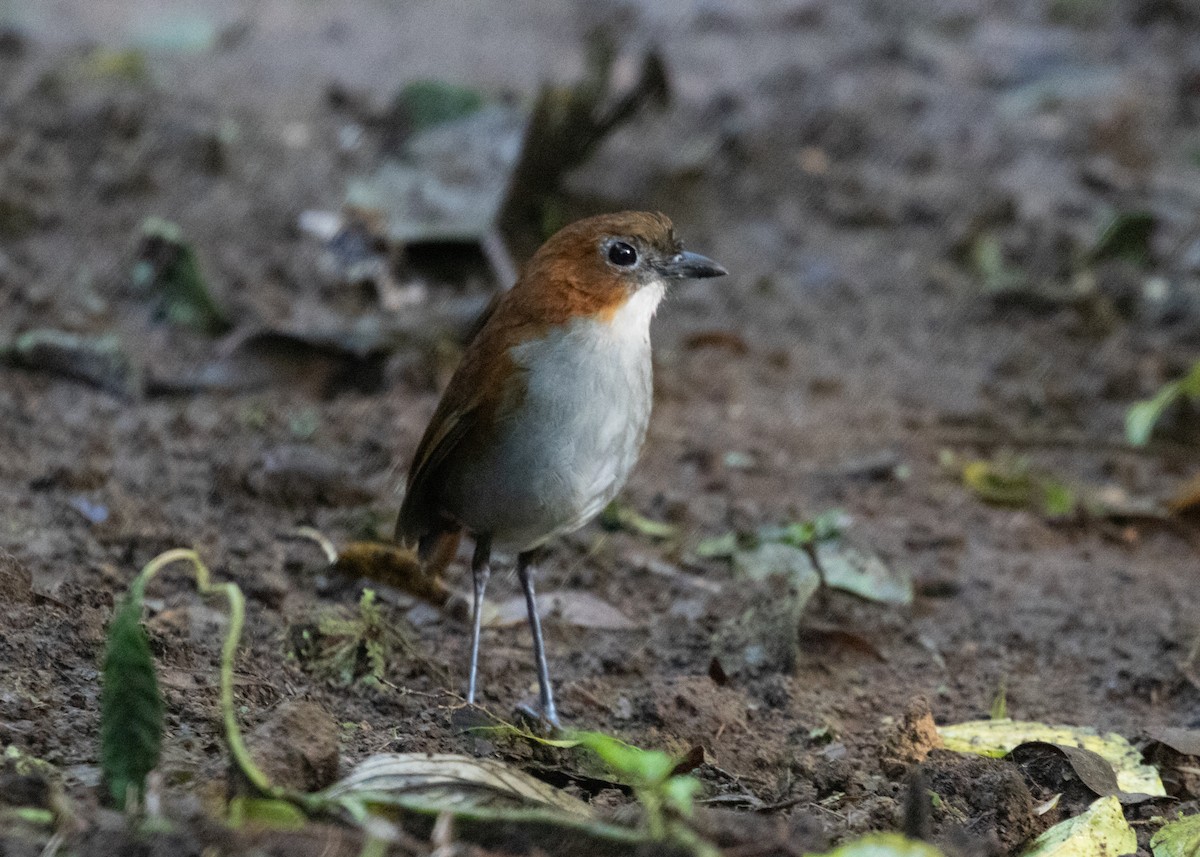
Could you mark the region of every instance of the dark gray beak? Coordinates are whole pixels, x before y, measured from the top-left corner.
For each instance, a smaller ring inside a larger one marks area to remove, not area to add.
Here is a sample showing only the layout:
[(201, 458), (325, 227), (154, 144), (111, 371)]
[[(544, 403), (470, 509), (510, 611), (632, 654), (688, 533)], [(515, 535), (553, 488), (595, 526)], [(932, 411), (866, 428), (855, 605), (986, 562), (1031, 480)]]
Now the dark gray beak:
[(684, 251), (666, 260), (662, 265), (660, 270), (663, 276), (670, 279), (704, 278), (724, 276), (728, 273), (721, 265), (706, 257), (696, 253)]

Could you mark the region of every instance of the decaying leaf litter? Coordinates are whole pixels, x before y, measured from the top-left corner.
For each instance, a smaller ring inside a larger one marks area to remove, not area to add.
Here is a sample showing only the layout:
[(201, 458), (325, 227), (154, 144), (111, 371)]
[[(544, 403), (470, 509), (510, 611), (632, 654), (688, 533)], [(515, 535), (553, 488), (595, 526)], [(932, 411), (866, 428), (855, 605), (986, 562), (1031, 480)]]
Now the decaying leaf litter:
[[(658, 399), (648, 454), (617, 511), (550, 555), (546, 590), (559, 598), (551, 629), (571, 721), (688, 765), (701, 788), (667, 813), (684, 850), (712, 844), (735, 853), (807, 853), (872, 829), (928, 833), (945, 849), (1074, 848), (1094, 833), (1162, 855), (1186, 840), (1195, 803), (1196, 627), (1188, 484), (1195, 475), (1191, 390), (1195, 293), (1190, 66), (1195, 23), (1186, 14), (1101, 7), (880, 14), (856, 5), (804, 4), (788, 11), (739, 8), (698, 13), (654, 40), (671, 95), (596, 149), (505, 249), (578, 212), (632, 205), (664, 208), (739, 272), (736, 284), (677, 295), (657, 322)], [(240, 585), (251, 617), (233, 677), (238, 716), (269, 782), (300, 794), (319, 793), (378, 753), (490, 758), (593, 806), (636, 849), (654, 793), (573, 749), (546, 745), (462, 716), (455, 695), (464, 642), (456, 590), (413, 590), (407, 568), (364, 548), (388, 530), (393, 478), (504, 262), (491, 235), (452, 253), (390, 246), (381, 218), (342, 205), (348, 189), (395, 156), (439, 68), (456, 109), (534, 100), (539, 78), (597, 83), (605, 43), (559, 36), (586, 30), (569, 10), (545, 9), (516, 23), (497, 16), (477, 53), (483, 88), (430, 57), (446, 24), (422, 11), (330, 11), (363, 58), (263, 75), (254, 90), (226, 85), (271, 54), (259, 40), (285, 36), (264, 20), (138, 21), (137, 38), (109, 49), (53, 46), (24, 18), (0, 51), (2, 369), (5, 627), (0, 704), (6, 830), (39, 847), (55, 831), (92, 853), (114, 853), (130, 828), (91, 809), (101, 792), (100, 670), (107, 626), (136, 569), (161, 551), (194, 544), (219, 580)], [(216, 669), (229, 620), (176, 573), (155, 579), (144, 608), (167, 723), (145, 810), (171, 819), (178, 847), (263, 847), (420, 850), (429, 839), (517, 851), (535, 825), (431, 813), (407, 832), (335, 818), (301, 827), (294, 804), (234, 788), (238, 833), (196, 819), (225, 816), (228, 756)], [(1104, 763), (1044, 735), (998, 759), (941, 749), (936, 728), (980, 720), (1001, 696), (1013, 723), (1069, 724), (1132, 738), (1174, 800), (1113, 801)], [(811, 545), (871, 558), (910, 596), (862, 602), (834, 586), (812, 597)], [(525, 639), (498, 621), (484, 665), (496, 700), (526, 693)], [(634, 38), (617, 63), (612, 101), (661, 76)], [(363, 68), (381, 33), (422, 33), (384, 83)], [(209, 294), (172, 313), (193, 264)], [(403, 633), (377, 679), (380, 622)], [(331, 563), (293, 531), (308, 525), (336, 546)], [(835, 508), (842, 542), (814, 538)], [(541, 841), (584, 847), (550, 823)], [(921, 759), (928, 806), (907, 778)], [(1153, 45), (1136, 69), (1121, 45)], [(892, 839), (843, 847), (911, 849)]]

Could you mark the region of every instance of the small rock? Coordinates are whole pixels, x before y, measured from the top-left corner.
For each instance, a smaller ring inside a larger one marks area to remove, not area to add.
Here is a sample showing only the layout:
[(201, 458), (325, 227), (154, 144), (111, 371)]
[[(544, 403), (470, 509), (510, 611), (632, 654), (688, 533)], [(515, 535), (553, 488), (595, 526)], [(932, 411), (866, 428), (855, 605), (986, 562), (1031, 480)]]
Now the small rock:
[(943, 742), (937, 730), (928, 700), (921, 696), (912, 701), (897, 723), (895, 732), (887, 739), (887, 754), (893, 758), (909, 763), (923, 761), (932, 750), (943, 747)]
[(333, 783), (338, 775), (339, 751), (339, 726), (331, 715), (315, 703), (290, 698), (281, 704), (248, 736), (247, 743), (255, 760), (271, 782), (282, 787), (307, 792), (317, 791)]

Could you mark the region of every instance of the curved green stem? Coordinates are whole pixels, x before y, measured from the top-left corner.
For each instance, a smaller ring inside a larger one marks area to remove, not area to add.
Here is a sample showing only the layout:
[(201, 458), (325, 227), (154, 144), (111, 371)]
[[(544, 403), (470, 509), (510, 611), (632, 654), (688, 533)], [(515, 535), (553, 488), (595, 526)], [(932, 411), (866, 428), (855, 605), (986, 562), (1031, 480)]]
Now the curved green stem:
[(153, 559), (142, 569), (133, 585), (139, 599), (148, 583), (162, 568), (177, 562), (190, 562), (193, 568), (197, 589), (201, 595), (221, 594), (228, 603), (230, 625), (222, 646), (220, 669), (220, 705), (223, 717), (226, 741), (237, 766), (254, 788), (267, 797), (291, 801), (308, 808), (314, 808), (310, 796), (292, 792), (274, 785), (255, 763), (243, 739), (237, 719), (234, 695), (234, 663), (245, 620), (245, 600), (240, 588), (234, 583), (213, 583), (209, 570), (195, 550), (179, 548), (164, 552)]

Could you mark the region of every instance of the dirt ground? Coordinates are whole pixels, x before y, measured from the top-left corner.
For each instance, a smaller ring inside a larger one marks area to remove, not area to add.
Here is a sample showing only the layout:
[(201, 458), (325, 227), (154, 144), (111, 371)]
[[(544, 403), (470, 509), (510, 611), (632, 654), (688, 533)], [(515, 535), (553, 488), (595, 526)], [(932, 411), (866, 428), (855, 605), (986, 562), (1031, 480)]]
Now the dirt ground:
[[(145, 561), (169, 547), (196, 547), (219, 578), (236, 581), (248, 595), (250, 620), (236, 672), (241, 722), (264, 746), (296, 700), (322, 710), (288, 738), (301, 753), (337, 746), (296, 785), (317, 788), (373, 752), (490, 752), (531, 767), (540, 759), (458, 729), (469, 633), (463, 620), (378, 586), (386, 619), (411, 633), (417, 653), (390, 659), (384, 682), (343, 685), (308, 669), (296, 634), (336, 607), (352, 612), (363, 584), (325, 571), (317, 547), (288, 534), (309, 524), (337, 543), (387, 534), (398, 504), (397, 481), (434, 406), (460, 331), (415, 338), (379, 358), (374, 378), (315, 380), (310, 372), (248, 392), (166, 391), (163, 384), (220, 354), (222, 342), (166, 323), (131, 279), (140, 223), (151, 214), (178, 222), (237, 327), (315, 325), (387, 314), (374, 289), (341, 285), (323, 265), (321, 245), (297, 226), (303, 211), (338, 209), (347, 180), (379, 162), (379, 130), (361, 120), (412, 78), (433, 77), (529, 98), (539, 82), (579, 76), (587, 25), (615, 22), (630, 48), (660, 43), (672, 81), (672, 107), (621, 130), (569, 181), (566, 214), (641, 207), (669, 213), (688, 247), (720, 260), (732, 275), (679, 286), (655, 320), (656, 404), (647, 447), (622, 499), (643, 514), (679, 526), (683, 538), (666, 543), (593, 525), (551, 547), (539, 571), (542, 591), (585, 589), (623, 612), (637, 627), (604, 631), (546, 618), (549, 652), (565, 721), (675, 753), (703, 746), (706, 819), (733, 853), (795, 853), (863, 831), (901, 827), (913, 748), (926, 713), (941, 723), (984, 717), (1002, 686), (1013, 718), (1093, 726), (1138, 740), (1163, 727), (1200, 728), (1200, 690), (1180, 667), (1200, 630), (1195, 522), (1092, 518), (1064, 522), (979, 501), (941, 459), (1015, 453), (1071, 483), (1159, 501), (1197, 471), (1194, 433), (1134, 450), (1122, 444), (1124, 410), (1191, 366), (1200, 343), (1200, 17), (1189, 3), (1115, 0), (643, 4), (309, 2), (97, 4), (0, 2), (0, 340), (40, 327), (119, 336), (148, 383), (145, 395), (123, 395), (56, 373), (0, 364), (0, 557), (0, 741), (57, 766), (78, 812), (77, 854), (133, 853), (97, 800), (99, 664), (113, 604)], [(835, 592), (806, 610), (793, 665), (712, 677), (713, 642), (754, 600), (724, 560), (693, 557), (700, 539), (809, 518), (834, 506), (849, 513), (853, 535), (913, 574), (917, 596), (911, 608), (884, 607)], [(225, 619), (176, 571), (151, 585), (147, 624), (167, 703), (161, 789), (177, 818), (197, 818), (226, 788), (215, 668)], [(1034, 813), (1050, 792), (1014, 764), (933, 751), (924, 772), (941, 801), (932, 818), (934, 838), (965, 853), (1012, 853), (1071, 808)], [(503, 717), (536, 693), (526, 630), (517, 625), (485, 632), (481, 703)], [(1148, 266), (1100, 264), (1082, 290), (1079, 263), (1114, 212), (1151, 211), (1156, 221)], [(969, 257), (984, 235), (998, 240), (1006, 265), (1035, 285), (1075, 283), (1076, 293), (995, 298)], [(439, 307), (486, 296), (483, 275), (447, 284), (400, 263), (400, 282), (424, 275), (428, 300), (399, 310), (420, 324)], [(237, 850), (197, 819), (192, 834), (141, 839), (142, 854)], [(324, 841), (269, 836), (253, 845), (264, 853), (358, 853), (330, 831)], [(144, 76), (99, 67), (95, 45), (111, 50), (146, 40)], [(207, 42), (163, 47), (165, 23), (188, 14), (212, 30)], [(1145, 850), (1154, 815), (1197, 808), (1187, 793), (1180, 805), (1129, 808)], [(500, 602), (518, 592), (512, 575), (500, 574), (491, 593)], [(467, 587), (461, 559), (449, 584)]]

